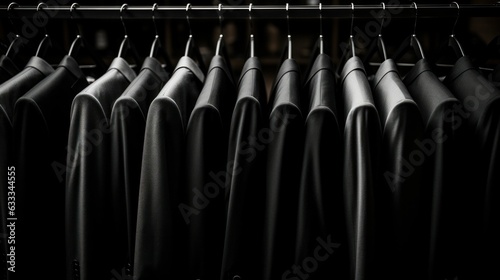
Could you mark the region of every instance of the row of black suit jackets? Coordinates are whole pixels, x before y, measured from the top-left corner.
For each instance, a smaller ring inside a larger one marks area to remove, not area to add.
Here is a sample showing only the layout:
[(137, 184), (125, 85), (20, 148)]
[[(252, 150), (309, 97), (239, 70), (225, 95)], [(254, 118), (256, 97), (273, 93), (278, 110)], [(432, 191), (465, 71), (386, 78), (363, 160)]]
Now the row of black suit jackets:
[[(33, 57), (21, 72), (3, 71), (8, 78), (0, 85), (0, 141), (3, 265), (11, 257), (7, 240), (7, 165), (16, 167), (16, 226), (15, 273), (2, 272), (8, 280), (36, 278), (97, 280), (120, 279), (206, 279), (358, 279), (488, 279), (498, 262), (498, 189), (500, 182), (500, 91), (484, 78), (467, 57), (460, 58), (442, 83), (422, 58), (402, 80), (392, 59), (386, 60), (369, 80), (359, 57), (349, 58), (338, 78), (328, 55), (317, 55), (302, 85), (299, 68), (293, 59), (285, 60), (281, 65), (268, 103), (258, 58), (249, 58), (236, 84), (223, 57), (214, 56), (206, 76), (190, 57), (182, 57), (173, 73), (167, 73), (156, 59), (148, 57), (137, 75), (122, 58), (115, 58), (106, 74), (89, 85), (75, 60), (68, 56), (54, 69), (39, 57)], [(10, 66), (2, 62), (2, 70)]]

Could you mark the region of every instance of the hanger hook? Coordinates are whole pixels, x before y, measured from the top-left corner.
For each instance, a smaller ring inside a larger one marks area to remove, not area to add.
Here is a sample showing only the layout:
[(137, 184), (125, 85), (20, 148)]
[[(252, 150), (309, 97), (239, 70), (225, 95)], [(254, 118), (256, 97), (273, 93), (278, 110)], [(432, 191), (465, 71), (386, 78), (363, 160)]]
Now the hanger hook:
[(384, 2), (381, 2), (382, 7), (383, 11), (381, 24), (380, 29), (379, 36), (382, 36), (382, 30), (384, 25), (386, 14), (386, 6)]
[(319, 6), (319, 12), (320, 28), (320, 37), (324, 36), (323, 35), (323, 29), (322, 14), (322, 4), (320, 1)]
[(81, 31), (78, 25), (74, 20), (73, 16), (73, 12), (78, 6), (79, 8), (79, 4), (75, 2), (76, 3), (73, 3), (70, 7), (70, 14), (71, 22), (72, 20), (75, 24), (75, 28), (77, 32), (77, 37), (80, 37), (81, 35)]
[(7, 10), (7, 11), (11, 11), (10, 10), (14, 8), (11, 6), (16, 5), (14, 6), (19, 7), (19, 4), (15, 2), (12, 2), (8, 5)]
[(152, 18), (154, 26), (155, 32), (155, 36), (158, 37), (158, 32), (156, 23), (155, 18), (155, 11), (157, 10), (158, 6), (157, 2), (156, 4), (155, 2), (152, 7)]
[(36, 11), (37, 9), (37, 12), (42, 10), (42, 6), (45, 6), (46, 9), (48, 7), (47, 4), (43, 3), (45, 2), (40, 2), (37, 6)]
[(252, 8), (253, 4), (251, 2), (249, 5), (249, 15), (250, 31), (250, 32), (253, 37), (253, 28), (252, 13)]
[(124, 10), (128, 8), (128, 4), (124, 3), (120, 8), (120, 19), (122, 23), (124, 30), (125, 37), (128, 37), (128, 34), (127, 29), (125, 23), (123, 19), (123, 10)]
[(223, 24), (222, 10), (223, 6), (222, 3), (219, 3), (218, 6), (218, 12), (220, 28), (220, 37), (224, 36), (223, 35), (223, 29), (222, 22)]
[(353, 36), (353, 31), (354, 15), (354, 9), (355, 11), (354, 3), (351, 3), (351, 23), (350, 32), (350, 36)]
[(457, 16), (454, 24), (452, 30), (451, 36), (455, 36), (455, 28), (458, 22), (460, 14), (460, 7), (458, 3), (454, 1), (450, 4), (455, 4), (457, 7)]
[(292, 42), (290, 28), (289, 11), (289, 3), (286, 3), (286, 8), (285, 6), (287, 20), (288, 38), (288, 59), (292, 59)]
[(70, 12), (70, 16), (71, 20), (75, 20), (73, 18), (73, 10), (78, 7), (79, 7), (79, 4), (75, 2), (76, 3), (74, 3), (70, 6), (70, 10), (69, 10)]
[(16, 8), (19, 7), (19, 4), (15, 2), (11, 2), (8, 6), (7, 8), (8, 16), (10, 22), (13, 28), (15, 29), (15, 25), (13, 21), (12, 20), (11, 14), (11, 10), (15, 9), (14, 8), (13, 6), (17, 7)]
[[(45, 9), (46, 8), (49, 6), (43, 2), (40, 2), (37, 6), (36, 11), (37, 9), (37, 12), (43, 11), (42, 7), (43, 5)], [(48, 23), (43, 26), (45, 32), (45, 36), (48, 36), (48, 31), (47, 33), (46, 25), (49, 23), (47, 22)]]
[(323, 29), (322, 12), (322, 4), (320, 1), (319, 6), (319, 18), (320, 28), (319, 43), (319, 50), (320, 54), (323, 54), (324, 52), (323, 33)]
[(188, 24), (189, 32), (189, 36), (192, 36), (192, 32), (190, 20), (189, 15), (189, 10), (191, 9), (191, 5), (189, 2), (186, 6), (186, 19)]
[(8, 13), (9, 11), (8, 15), (10, 19), (10, 11), (14, 9), (13, 5), (14, 6), (17, 7), (15, 8), (19, 7), (19, 4), (16, 2), (12, 2), (8, 5), (7, 10)]
[(415, 6), (415, 19), (414, 26), (413, 35), (416, 35), (417, 20), (418, 18), (418, 7), (416, 2), (412, 2), (411, 6)]
[(285, 7), (287, 19), (287, 26), (288, 34), (289, 38), (291, 36), (290, 29), (289, 14), (289, 3), (286, 3), (286, 7)]
[(254, 30), (252, 18), (252, 8), (253, 4), (251, 2), (249, 5), (249, 15), (250, 33), (250, 57), (254, 57), (255, 52), (254, 47), (254, 39), (253, 30)]

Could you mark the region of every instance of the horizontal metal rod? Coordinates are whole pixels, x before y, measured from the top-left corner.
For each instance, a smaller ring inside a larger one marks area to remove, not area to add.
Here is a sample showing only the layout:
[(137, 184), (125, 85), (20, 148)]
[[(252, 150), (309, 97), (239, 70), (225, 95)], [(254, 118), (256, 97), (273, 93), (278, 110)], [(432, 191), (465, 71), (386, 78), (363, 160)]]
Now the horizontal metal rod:
[[(68, 19), (72, 17), (76, 19), (107, 19), (120, 17), (120, 6), (81, 6), (74, 9), (71, 16), (69, 5), (60, 6), (53, 5), (63, 1), (67, 4), (71, 4), (66, 0), (51, 0), (46, 2), (49, 6), (41, 8), (50, 18)], [(323, 5), (321, 12), (323, 18), (371, 18), (382, 18), (382, 5), (355, 5), (353, 11), (350, 5)], [(458, 8), (453, 4), (420, 4), (418, 8), (418, 18), (457, 17)], [(479, 5), (469, 4), (460, 5), (460, 17), (500, 17), (500, 4), (496, 4), (485, 4)], [(251, 12), (252, 19), (260, 18), (265, 19), (284, 19), (288, 16), (284, 5), (254, 5)], [(397, 0), (389, 1), (385, 11), (386, 18), (415, 18), (415, 7), (409, 4), (393, 5)], [(295, 19), (313, 19), (319, 17), (319, 7), (315, 5), (289, 5), (288, 17)], [(185, 6), (158, 6), (154, 13), (155, 18), (172, 19), (185, 19), (187, 14)], [(33, 17), (37, 11), (37, 6), (24, 6), (14, 7), (8, 12), (6, 6), (0, 6), (0, 17), (4, 18), (11, 17), (16, 18)], [(219, 17), (218, 6), (191, 6), (188, 13), (190, 19), (215, 19)], [(122, 12), (123, 18), (132, 19), (149, 19), (153, 16), (152, 6), (130, 6)], [(249, 15), (248, 6), (237, 5), (239, 6), (223, 5), (221, 14), (226, 19), (248, 19)]]

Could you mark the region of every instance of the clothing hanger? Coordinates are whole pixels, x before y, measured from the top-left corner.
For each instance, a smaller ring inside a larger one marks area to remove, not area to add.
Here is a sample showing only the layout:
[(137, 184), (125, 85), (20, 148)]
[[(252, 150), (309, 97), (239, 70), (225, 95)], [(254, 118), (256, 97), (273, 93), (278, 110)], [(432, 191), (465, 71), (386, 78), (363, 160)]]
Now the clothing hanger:
[(415, 20), (414, 25), (413, 34), (403, 41), (402, 45), (400, 46), (393, 57), (395, 61), (398, 61), (408, 50), (408, 49), (412, 48), (414, 53), (417, 57), (418, 60), (426, 58), (425, 57), (425, 56), (419, 40), (418, 39), (416, 35), (416, 30), (418, 14), (418, 8), (416, 3), (412, 1), (412, 7), (414, 4), (415, 8)]
[[(36, 51), (35, 56), (39, 57), (44, 58), (49, 50), (53, 48), (53, 44), (51, 38), (48, 33), (46, 27), (47, 23), (44, 27), (44, 30), (45, 34), (43, 38), (40, 42)], [(40, 2), (37, 7), (37, 12), (43, 11), (42, 6), (46, 6), (44, 7), (47, 8), (47, 6), (44, 2)]]
[(355, 4), (351, 3), (352, 12), (351, 19), (351, 23), (350, 34), (348, 44), (348, 51), (350, 52), (347, 52), (348, 58), (356, 56), (355, 46), (353, 34), (353, 30), (354, 14), (354, 9), (355, 11), (354, 5)]
[[(448, 37), (447, 41), (443, 43), (439, 49), (433, 57), (433, 62), (439, 66), (443, 66), (443, 64), (437, 64), (438, 61), (442, 61), (450, 57), (450, 53), (455, 55), (453, 63), (458, 59), (465, 56), (463, 49), (461, 45), (455, 35), (455, 28), (457, 24), (459, 17), (460, 11), (460, 7), (457, 2), (453, 2), (450, 4), (455, 4), (457, 7), (457, 16), (454, 23), (451, 33)], [(444, 68), (449, 68), (448, 66)]]
[(98, 76), (102, 75), (106, 70), (107, 67), (100, 57), (99, 57), (89, 45), (85, 39), (82, 35), (81, 31), (78, 25), (74, 20), (73, 15), (73, 11), (80, 5), (77, 3), (73, 3), (70, 7), (70, 16), (71, 20), (75, 23), (75, 28), (77, 32), (77, 36), (72, 43), (69, 50), (68, 55), (76, 59), (82, 50), (86, 51), (94, 62), (95, 63), (96, 73), (94, 73)]
[(288, 59), (292, 59), (292, 41), (290, 29), (289, 11), (289, 3), (286, 3), (287, 22), (287, 27), (288, 33), (287, 37), (288, 39), (287, 45), (288, 53)]
[(220, 33), (219, 38), (217, 42), (216, 48), (215, 55), (221, 55), (221, 51), (224, 47), (223, 33), (222, 18), (222, 6), (223, 6), (220, 2), (218, 5), (218, 14), (220, 26)]
[(323, 34), (323, 30), (322, 13), (322, 3), (319, 3), (319, 10), (320, 28), (320, 34), (318, 39), (319, 45), (318, 43), (319, 52), (320, 54), (324, 54), (324, 47)]
[[(83, 42), (83, 38), (80, 31), (79, 27), (75, 22), (75, 28), (77, 31), (77, 35), (70, 47), (70, 49), (68, 55), (74, 57), (77, 55), (81, 47), (85, 47), (86, 45), (84, 40)], [(70, 7), (70, 17), (73, 22), (73, 10), (80, 5), (77, 3), (73, 3)]]
[(319, 36), (313, 48), (313, 52), (311, 60), (311, 63), (313, 63), (316, 58), (319, 54), (324, 54), (324, 47), (323, 32), (322, 13), (322, 3), (319, 3), (319, 21), (320, 25), (319, 27), (320, 33), (319, 31)]
[[(5, 55), (7, 57), (8, 57), (13, 60), (15, 59), (17, 55), (21, 50), (21, 49), (25, 47), (25, 42), (23, 38), (19, 36), (18, 32), (16, 32), (15, 37), (10, 44)], [(7, 9), (8, 17), (11, 24), (15, 31), (16, 27), (12, 20), (11, 16), (10, 15), (10, 11), (14, 9), (14, 6), (19, 8), (19, 4), (15, 2), (11, 2), (8, 6)]]
[(286, 3), (285, 9), (286, 13), (287, 23), (287, 43), (285, 47), (283, 54), (282, 52), (281, 62), (280, 64), (287, 59), (293, 59), (292, 44), (292, 39), (290, 29), (289, 10), (289, 3)]
[(157, 27), (155, 19), (155, 10), (157, 9), (158, 5), (157, 3), (154, 3), (152, 9), (153, 14), (152, 17), (153, 22), (155, 31), (155, 38), (152, 44), (149, 56), (155, 58), (157, 57), (158, 53), (161, 55), (165, 62), (166, 67), (164, 68), (169, 72), (173, 71), (172, 70), (172, 65), (169, 58), (168, 54), (165, 48), (162, 46), (161, 41), (159, 38)]
[(322, 11), (322, 3), (319, 3), (319, 24), (320, 22), (319, 30), (320, 30), (318, 38), (314, 45), (312, 55), (309, 61), (309, 64), (306, 71), (306, 75), (303, 76), (304, 80), (304, 84), (309, 77), (309, 74), (314, 64), (316, 59), (320, 54), (324, 54), (324, 47), (323, 32)]
[(223, 6), (220, 2), (218, 6), (218, 11), (220, 27), (220, 33), (219, 38), (217, 42), (215, 53), (215, 56), (220, 55), (224, 58), (228, 67), (230, 71), (231, 74), (232, 72), (229, 56), (227, 52), (227, 50), (224, 43), (223, 28), (222, 8)]
[(347, 48), (343, 50), (342, 49), (343, 53), (340, 59), (340, 62), (337, 69), (337, 73), (340, 73), (341, 69), (341, 68), (346, 61), (350, 58), (356, 56), (355, 46), (353, 33), (354, 13), (355, 8), (354, 7), (354, 3), (351, 3), (351, 11), (352, 9), (351, 18), (351, 23), (349, 39)]
[(448, 46), (452, 48), (454, 50), (455, 54), (458, 58), (465, 56), (464, 52), (461, 45), (455, 35), (455, 28), (458, 22), (460, 13), (460, 7), (458, 3), (456, 2), (452, 2), (453, 5), (454, 3), (457, 7), (457, 16), (455, 22), (453, 26), (452, 32), (449, 37), (448, 44)]
[(380, 4), (382, 5), (383, 13), (382, 19), (380, 27), (380, 31), (376, 39), (377, 40), (372, 41), (372, 43), (364, 60), (364, 64), (370, 63), (369, 62), (377, 50), (379, 55), (379, 56), (383, 61), (387, 60), (387, 54), (385, 45), (382, 34), (382, 30), (384, 25), (386, 14), (386, 7), (384, 1)]
[(186, 19), (188, 24), (189, 30), (189, 36), (188, 40), (186, 44), (185, 52), (185, 56), (187, 56), (195, 59), (197, 62), (200, 69), (203, 73), (206, 73), (206, 67), (201, 54), (198, 47), (196, 45), (193, 37), (192, 30), (189, 17), (189, 11), (191, 7), (191, 5), (189, 2), (186, 6)]
[(142, 61), (134, 45), (130, 39), (129, 38), (124, 20), (123, 19), (123, 10), (127, 9), (128, 5), (126, 3), (121, 6), (120, 11), (120, 19), (122, 23), (124, 31), (124, 38), (121, 43), (120, 46), (118, 53), (118, 57), (125, 58), (128, 52), (131, 52), (131, 57), (137, 67), (140, 67), (141, 61)]
[(252, 8), (253, 4), (251, 2), (249, 5), (249, 16), (250, 34), (250, 39), (249, 43), (250, 57), (255, 57), (255, 49), (254, 38), (253, 29), (252, 12)]

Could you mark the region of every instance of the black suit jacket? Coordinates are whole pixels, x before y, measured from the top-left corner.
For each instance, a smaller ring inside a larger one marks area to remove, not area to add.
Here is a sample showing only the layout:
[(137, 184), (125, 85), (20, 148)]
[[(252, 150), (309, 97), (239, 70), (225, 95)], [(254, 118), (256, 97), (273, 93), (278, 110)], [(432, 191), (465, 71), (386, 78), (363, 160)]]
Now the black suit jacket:
[(162, 67), (159, 61), (154, 58), (146, 57), (140, 72), (114, 104), (111, 115), (111, 173), (111, 195), (117, 203), (113, 215), (113, 219), (119, 228), (120, 240), (126, 239), (126, 242), (119, 245), (127, 248), (127, 254), (122, 261), (132, 268), (134, 255), (137, 209), (145, 129), (148, 112), (151, 103), (171, 76)]
[(426, 261), (427, 275), (428, 279), (454, 278), (457, 273), (457, 258), (460, 254), (459, 249), (460, 242), (456, 233), (459, 229), (460, 222), (457, 215), (460, 205), (458, 198), (460, 182), (456, 181), (456, 171), (457, 161), (461, 159), (456, 153), (456, 138), (454, 126), (458, 111), (454, 111), (454, 106), (459, 104), (458, 101), (432, 71), (430, 65), (425, 59), (420, 59), (403, 80), (413, 98), (419, 107), (424, 123), (424, 139), (420, 143), (419, 148), (410, 159), (411, 166), (416, 167), (424, 165), (422, 191), (424, 207), (428, 210), (426, 229), (427, 233), (422, 238), (428, 238), (427, 251), (424, 255)]
[(68, 170), (66, 178), (67, 185), (66, 198), (66, 252), (68, 277), (75, 273), (74, 268), (76, 262), (79, 269), (79, 279), (86, 280), (109, 279), (114, 276), (113, 269), (120, 274), (122, 270), (126, 265), (127, 257), (126, 236), (120, 232), (120, 220), (115, 220), (114, 215), (119, 209), (120, 201), (118, 197), (113, 197), (110, 186), (111, 156), (110, 139), (111, 129), (109, 124), (113, 105), (116, 100), (125, 90), (136, 75), (124, 59), (119, 57), (114, 59), (106, 73), (78, 94), (74, 99), (71, 110), (71, 124), (69, 133), (68, 154), (67, 160)]
[(184, 202), (196, 209), (196, 214), (189, 217), (188, 232), (188, 274), (191, 279), (204, 279), (211, 280), (220, 279), (224, 243), (225, 223), (225, 209), (224, 192), (227, 164), (227, 146), (232, 113), (236, 97), (236, 89), (227, 63), (222, 56), (215, 56), (212, 60), (205, 83), (189, 120), (186, 139), (186, 189), (187, 197)]
[(500, 119), (500, 90), (492, 83), (485, 78), (471, 62), (470, 58), (466, 56), (459, 59), (446, 78), (444, 82), (461, 103), (460, 109), (457, 116), (458, 148), (463, 158), (454, 175), (459, 177), (460, 186), (464, 186), (459, 197), (460, 205), (459, 213), (460, 221), (460, 240), (477, 240), (469, 245), (459, 249), (463, 252), (459, 260), (459, 279), (487, 279), (496, 274), (496, 264), (499, 260), (498, 254), (492, 253), (500, 251), (499, 232), (500, 210), (498, 206), (500, 179)]
[[(32, 57), (23, 70), (15, 76), (0, 85), (0, 170), (7, 170), (8, 166), (13, 166), (14, 164), (12, 155), (14, 150), (12, 124), (15, 104), (18, 99), (43, 79), (55, 70), (49, 64), (39, 57)], [(6, 226), (7, 220), (7, 208), (8, 180), (7, 172), (0, 172), (0, 220), (1, 218), (0, 242), (2, 250), (0, 260), (2, 264), (0, 271), (0, 275), (7, 277), (6, 264), (7, 247), (7, 240), (3, 233), (7, 234), (7, 230)]]
[(188, 215), (182, 203), (186, 189), (186, 179), (184, 174), (191, 174), (190, 169), (185, 166), (186, 147), (185, 142), (185, 133), (190, 116), (203, 85), (205, 76), (193, 60), (187, 56), (180, 59), (171, 78), (151, 104), (148, 114), (145, 133), (139, 196), (134, 263), (134, 277), (138, 280), (161, 279), (188, 279), (187, 264), (187, 225), (183, 215)]
[(341, 74), (341, 89), (344, 106), (344, 159), (343, 182), (346, 211), (348, 242), (350, 262), (351, 279), (360, 280), (371, 279), (375, 274), (377, 255), (375, 251), (376, 216), (375, 197), (377, 191), (379, 155), (380, 155), (381, 129), (378, 113), (375, 107), (370, 87), (368, 83), (365, 70), (359, 57), (352, 57), (346, 62)]
[(265, 213), (264, 238), (263, 273), (262, 279), (268, 280), (273, 279), (281, 279), (286, 271), (290, 269), (294, 263), (294, 257), (297, 223), (297, 211), (303, 141), (303, 126), (304, 122), (301, 110), (300, 81), (300, 72), (297, 63), (291, 59), (287, 59), (281, 65), (271, 93), (269, 124), (270, 132), (265, 141), (268, 143), (266, 172)]
[(15, 279), (25, 279), (36, 278), (50, 267), (54, 268), (51, 272), (51, 279), (65, 279), (64, 250), (65, 241), (64, 218), (65, 211), (64, 202), (65, 185), (64, 174), (66, 170), (65, 164), (68, 147), (68, 138), (71, 103), (76, 94), (87, 85), (87, 81), (78, 64), (72, 57), (65, 56), (53, 73), (41, 81), (16, 102), (13, 121), (16, 170), (17, 168), (16, 206), (18, 217), (16, 232), (17, 253)]
[(422, 248), (425, 244), (421, 242), (423, 235), (427, 234), (423, 229), (423, 205), (421, 197), (422, 179), (422, 165), (409, 167), (410, 159), (418, 148), (417, 142), (422, 140), (424, 131), (424, 124), (418, 106), (413, 99), (399, 76), (395, 63), (391, 58), (381, 64), (372, 82), (373, 96), (380, 118), (383, 129), (382, 138), (382, 143), (380, 184), (377, 191), (377, 236), (378, 254), (383, 260), (377, 264), (379, 270), (386, 279), (409, 279), (419, 280), (425, 277), (424, 263), (422, 263)]
[[(305, 132), (304, 151), (301, 171), (297, 227), (297, 238), (295, 248), (295, 265), (302, 266), (307, 258), (317, 256), (318, 269), (308, 274), (310, 279), (348, 279), (348, 266), (342, 182), (342, 161), (343, 140), (341, 134), (336, 102), (338, 91), (336, 85), (333, 65), (329, 56), (323, 54), (319, 54), (312, 65), (304, 87), (304, 96), (307, 113), (305, 124)], [(335, 243), (332, 247), (327, 249), (322, 247), (318, 239)]]
[(0, 83), (2, 83), (6, 81), (15, 75), (19, 72), (18, 68), (10, 58), (4, 55), (0, 55)]
[(230, 280), (237, 275), (244, 279), (258, 279), (261, 275), (261, 265), (262, 249), (260, 245), (262, 241), (263, 216), (265, 168), (265, 141), (258, 139), (268, 135), (269, 129), (265, 127), (266, 112), (266, 94), (264, 80), (259, 59), (253, 56), (246, 61), (239, 82), (238, 95), (232, 118), (229, 140), (227, 162), (232, 164), (228, 167), (225, 188), (225, 197), (227, 216), (221, 279)]

